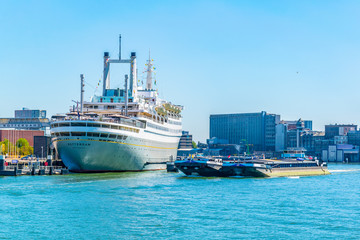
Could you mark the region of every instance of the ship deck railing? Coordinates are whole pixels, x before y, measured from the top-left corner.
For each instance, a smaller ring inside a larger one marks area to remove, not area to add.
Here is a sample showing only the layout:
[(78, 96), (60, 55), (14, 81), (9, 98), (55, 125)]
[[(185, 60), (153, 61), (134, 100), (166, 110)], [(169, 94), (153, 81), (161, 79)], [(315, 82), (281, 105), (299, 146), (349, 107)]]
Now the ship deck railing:
[(118, 118), (114, 119), (90, 118), (85, 118), (81, 117), (79, 118), (75, 117), (71, 118), (67, 117), (68, 118), (52, 120), (52, 122), (51, 126), (54, 127), (54, 123), (55, 124), (59, 122), (68, 121), (70, 122), (69, 126), (71, 126), (73, 121), (87, 121), (85, 122), (93, 121), (95, 122), (96, 121), (108, 123), (123, 124), (129, 126), (141, 128), (145, 128), (145, 124), (144, 122), (140, 120), (136, 120), (128, 118)]
[[(82, 121), (98, 121), (103, 122), (114, 123), (123, 124), (136, 127), (145, 128), (145, 126), (140, 126), (136, 123), (142, 120), (137, 120), (124, 116), (114, 118), (110, 117), (93, 117), (81, 115), (75, 115), (75, 112), (74, 115), (70, 116), (58, 117), (59, 118), (53, 117), (51, 120), (52, 123), (62, 121), (77, 121), (75, 120)], [(166, 118), (159, 116), (150, 117), (146, 115), (141, 115), (141, 117), (155, 122), (160, 124), (164, 124), (168, 120)], [(172, 118), (180, 120), (179, 119), (181, 118), (178, 116), (171, 116)]]

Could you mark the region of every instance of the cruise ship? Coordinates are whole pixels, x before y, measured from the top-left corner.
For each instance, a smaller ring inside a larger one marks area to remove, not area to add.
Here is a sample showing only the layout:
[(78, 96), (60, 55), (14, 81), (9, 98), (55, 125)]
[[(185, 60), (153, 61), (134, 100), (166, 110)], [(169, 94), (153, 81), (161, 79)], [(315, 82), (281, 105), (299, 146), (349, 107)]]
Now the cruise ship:
[[(158, 97), (158, 92), (153, 88), (154, 80), (153, 75), (154, 71), (153, 62), (150, 55), (146, 65), (146, 86), (138, 86), (139, 81), (137, 76), (136, 53), (132, 52), (129, 59), (121, 59), (121, 44), (118, 59), (111, 59), (108, 52), (104, 52), (103, 90), (101, 96), (93, 96), (90, 101), (83, 101), (84, 78), (81, 74), (81, 99), (77, 107), (72, 109), (69, 113), (62, 115), (58, 114), (52, 117), (51, 128), (52, 143), (56, 151), (66, 166), (73, 172), (98, 172), (155, 170), (166, 169), (166, 162), (176, 159), (178, 145), (182, 129), (182, 106), (173, 104)], [(129, 74), (124, 76), (124, 89), (110, 89), (110, 66), (114, 64), (127, 64), (130, 68)]]

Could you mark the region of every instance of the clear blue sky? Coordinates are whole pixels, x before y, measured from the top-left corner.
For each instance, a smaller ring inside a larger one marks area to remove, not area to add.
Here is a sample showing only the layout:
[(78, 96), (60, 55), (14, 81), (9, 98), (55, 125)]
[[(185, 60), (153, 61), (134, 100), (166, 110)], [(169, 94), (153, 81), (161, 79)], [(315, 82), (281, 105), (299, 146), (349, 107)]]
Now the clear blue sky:
[[(236, 113), (265, 111), (278, 114), (285, 120), (294, 120), (300, 118), (313, 120), (315, 129), (324, 130), (324, 124), (337, 123), (350, 123), (359, 124), (360, 80), (360, 1), (264, 1), (245, 0), (239, 1), (65, 1), (20, 1), (0, 0), (0, 77), (1, 81), (0, 102), (0, 117), (12, 117), (14, 110), (24, 107), (48, 110), (48, 115), (67, 112), (73, 100), (79, 99), (79, 74), (83, 73), (88, 83), (95, 86), (101, 76), (103, 51), (107, 51), (116, 58), (118, 49), (118, 33), (123, 35), (123, 57), (128, 56), (132, 50), (137, 52), (140, 73), (144, 65), (150, 47), (157, 69), (157, 80), (160, 96), (173, 102), (185, 106), (183, 128), (194, 134), (194, 139), (203, 141), (208, 137), (209, 115), (213, 113)], [(112, 88), (122, 85), (122, 79), (120, 75), (112, 78)], [(89, 98), (95, 90), (87, 84), (85, 97)]]

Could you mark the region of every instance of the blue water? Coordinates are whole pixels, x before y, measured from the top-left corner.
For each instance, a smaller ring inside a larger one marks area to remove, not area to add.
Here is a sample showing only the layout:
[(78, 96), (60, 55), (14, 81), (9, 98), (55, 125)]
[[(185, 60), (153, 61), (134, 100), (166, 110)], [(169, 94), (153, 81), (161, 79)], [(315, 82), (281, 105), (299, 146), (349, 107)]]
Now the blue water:
[(333, 171), (333, 175), (323, 176), (292, 178), (215, 178), (185, 177), (180, 173), (167, 173), (163, 171), (132, 173), (74, 174), (60, 176), (40, 176), (0, 177), (0, 239), (215, 239), (360, 239), (360, 165), (330, 165), (329, 169)]

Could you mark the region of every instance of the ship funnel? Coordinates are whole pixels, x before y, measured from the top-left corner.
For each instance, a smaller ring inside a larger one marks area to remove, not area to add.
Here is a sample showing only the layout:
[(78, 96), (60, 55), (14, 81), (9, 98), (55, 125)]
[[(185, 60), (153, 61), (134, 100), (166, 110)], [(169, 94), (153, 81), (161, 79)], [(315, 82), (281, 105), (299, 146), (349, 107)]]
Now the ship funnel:
[(104, 63), (103, 80), (103, 96), (106, 96), (106, 90), (110, 88), (110, 75), (109, 77), (110, 64), (109, 60), (110, 60), (109, 52), (104, 52)]
[(130, 73), (130, 86), (131, 96), (133, 96), (133, 98), (136, 98), (137, 94), (137, 84), (136, 63), (136, 52), (131, 52)]

